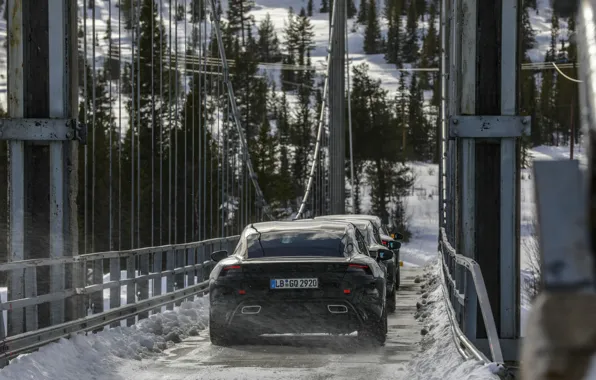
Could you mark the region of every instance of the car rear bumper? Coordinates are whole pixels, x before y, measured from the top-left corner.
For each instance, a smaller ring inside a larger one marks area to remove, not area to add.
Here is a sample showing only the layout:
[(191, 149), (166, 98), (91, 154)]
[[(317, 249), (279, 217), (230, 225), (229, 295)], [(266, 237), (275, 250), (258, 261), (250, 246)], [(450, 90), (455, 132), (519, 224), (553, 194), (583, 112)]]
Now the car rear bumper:
[(377, 321), (381, 317), (382, 309), (370, 304), (364, 306), (356, 305), (345, 299), (317, 299), (313, 300), (301, 299), (291, 299), (280, 301), (274, 301), (265, 299), (247, 298), (239, 302), (228, 300), (221, 300), (211, 303), (211, 318), (217, 318), (219, 323), (231, 330), (240, 329), (244, 332), (254, 335), (288, 333), (321, 333), (344, 334), (359, 330), (363, 325), (371, 323), (371, 320)]

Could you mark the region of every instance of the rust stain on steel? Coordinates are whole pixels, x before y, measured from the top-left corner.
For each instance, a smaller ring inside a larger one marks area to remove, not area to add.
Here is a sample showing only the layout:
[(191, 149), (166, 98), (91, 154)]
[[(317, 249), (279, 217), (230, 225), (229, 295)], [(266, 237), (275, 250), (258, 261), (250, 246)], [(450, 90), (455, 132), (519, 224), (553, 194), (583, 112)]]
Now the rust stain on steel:
[[(8, 39), (9, 39), (9, 50), (14, 49), (16, 50), (21, 49), (22, 41), (22, 0), (14, 0), (11, 14), (10, 15), (10, 27)], [(12, 89), (9, 84), (9, 91), (8, 95), (9, 109), (20, 109), (20, 96), (14, 94), (20, 94), (19, 88), (22, 84), (23, 63), (21, 59), (20, 65), (9, 65), (9, 81), (12, 85)], [(9, 107), (11, 103), (14, 107)]]

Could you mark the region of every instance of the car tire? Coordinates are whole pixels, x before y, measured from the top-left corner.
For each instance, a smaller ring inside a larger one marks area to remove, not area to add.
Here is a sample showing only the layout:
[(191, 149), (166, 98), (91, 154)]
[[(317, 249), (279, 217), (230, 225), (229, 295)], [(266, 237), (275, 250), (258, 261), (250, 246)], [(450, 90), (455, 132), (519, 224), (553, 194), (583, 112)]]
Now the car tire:
[(232, 341), (229, 330), (223, 325), (216, 322), (210, 315), (209, 324), (209, 330), (211, 343), (214, 345), (221, 346), (225, 347), (231, 345)]
[(396, 272), (395, 287), (395, 292), (397, 292), (399, 290), (400, 286), (401, 274), (400, 276), (401, 270), (398, 266), (397, 274)]
[(385, 344), (387, 335), (388, 328), (387, 313), (385, 308), (380, 320), (373, 323), (369, 325), (365, 326), (360, 330), (358, 332), (359, 337), (372, 343), (377, 346), (382, 346)]
[(387, 306), (387, 310), (392, 313), (393, 312), (395, 312), (396, 308), (396, 292), (395, 287), (391, 293), (387, 295), (387, 301), (386, 299)]

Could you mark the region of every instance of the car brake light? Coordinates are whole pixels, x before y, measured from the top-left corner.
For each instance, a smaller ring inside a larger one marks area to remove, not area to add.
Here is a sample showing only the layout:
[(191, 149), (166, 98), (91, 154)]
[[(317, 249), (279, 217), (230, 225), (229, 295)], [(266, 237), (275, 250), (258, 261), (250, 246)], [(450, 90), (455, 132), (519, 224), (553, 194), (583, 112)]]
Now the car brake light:
[(351, 290), (349, 289), (344, 289), (344, 294), (350, 294), (351, 292)]
[(354, 268), (365, 269), (365, 270), (369, 268), (367, 265), (354, 264), (350, 264), (349, 267), (350, 268)]
[(382, 240), (382, 244), (385, 246), (389, 245), (388, 244), (388, 241)]
[(227, 266), (223, 267), (224, 272), (225, 271), (232, 270), (237, 270), (241, 269), (241, 266), (239, 265), (230, 265), (232, 266)]

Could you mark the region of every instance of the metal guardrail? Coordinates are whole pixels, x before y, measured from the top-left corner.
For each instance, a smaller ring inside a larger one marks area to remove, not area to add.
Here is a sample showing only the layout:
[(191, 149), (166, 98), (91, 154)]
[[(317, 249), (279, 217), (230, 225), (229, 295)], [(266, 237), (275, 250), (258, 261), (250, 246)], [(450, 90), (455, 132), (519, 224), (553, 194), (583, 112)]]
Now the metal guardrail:
[[(35, 296), (9, 300), (5, 303), (0, 302), (0, 367), (7, 365), (9, 360), (21, 354), (33, 351), (46, 344), (79, 332), (95, 331), (105, 326), (133, 317), (132, 324), (135, 316), (148, 317), (150, 312), (160, 312), (160, 307), (179, 303), (183, 300), (208, 291), (208, 278), (213, 263), (210, 258), (210, 252), (219, 249), (233, 250), (240, 236), (233, 236), (185, 244), (160, 246), (121, 251), (103, 252), (51, 259), (37, 259), (12, 262), (0, 265), (0, 272), (8, 272), (12, 275), (19, 275), (25, 278), (34, 279), (34, 271), (43, 266), (72, 265), (73, 278), (85, 278), (89, 268), (103, 268), (95, 263), (105, 259), (127, 259), (125, 269), (131, 278), (121, 279), (118, 271), (118, 279), (103, 283), (103, 270), (100, 283), (71, 287), (62, 291)], [(5, 334), (2, 311), (6, 310), (10, 312), (25, 308), (34, 308), (32, 312), (37, 313), (36, 306), (48, 302), (63, 302), (72, 297), (91, 295), (107, 289), (119, 288), (127, 285), (127, 294), (134, 294), (133, 302), (91, 315), (39, 329), (35, 326), (28, 331), (13, 335)], [(149, 279), (159, 280), (159, 288), (163, 277), (167, 277), (167, 284), (162, 295), (160, 289), (152, 297), (148, 297), (147, 287)], [(26, 281), (25, 294), (37, 294), (37, 281)], [(150, 257), (153, 257), (154, 271), (136, 276), (137, 272), (142, 268), (149, 268)], [(167, 270), (162, 270), (162, 254), (166, 254)], [(136, 297), (144, 286), (146, 297)]]
[[(464, 348), (468, 351), (477, 359), (486, 363), (493, 362), (499, 364), (504, 364), (502, 352), (496, 326), (484, 281), (480, 267), (474, 260), (457, 253), (447, 240), (445, 229), (440, 228), (440, 239), (443, 285), (443, 291), (448, 305), (447, 309), (453, 330), (454, 336), (459, 342), (458, 349), (464, 358), (470, 357), (461, 349)], [(476, 317), (476, 303), (474, 299), (478, 302), (487, 334), (492, 360), (488, 359), (483, 353), (474, 346)], [(473, 332), (474, 337), (470, 338), (469, 332)], [(474, 310), (465, 310), (469, 307)], [(475, 328), (466, 328), (471, 325)]]

